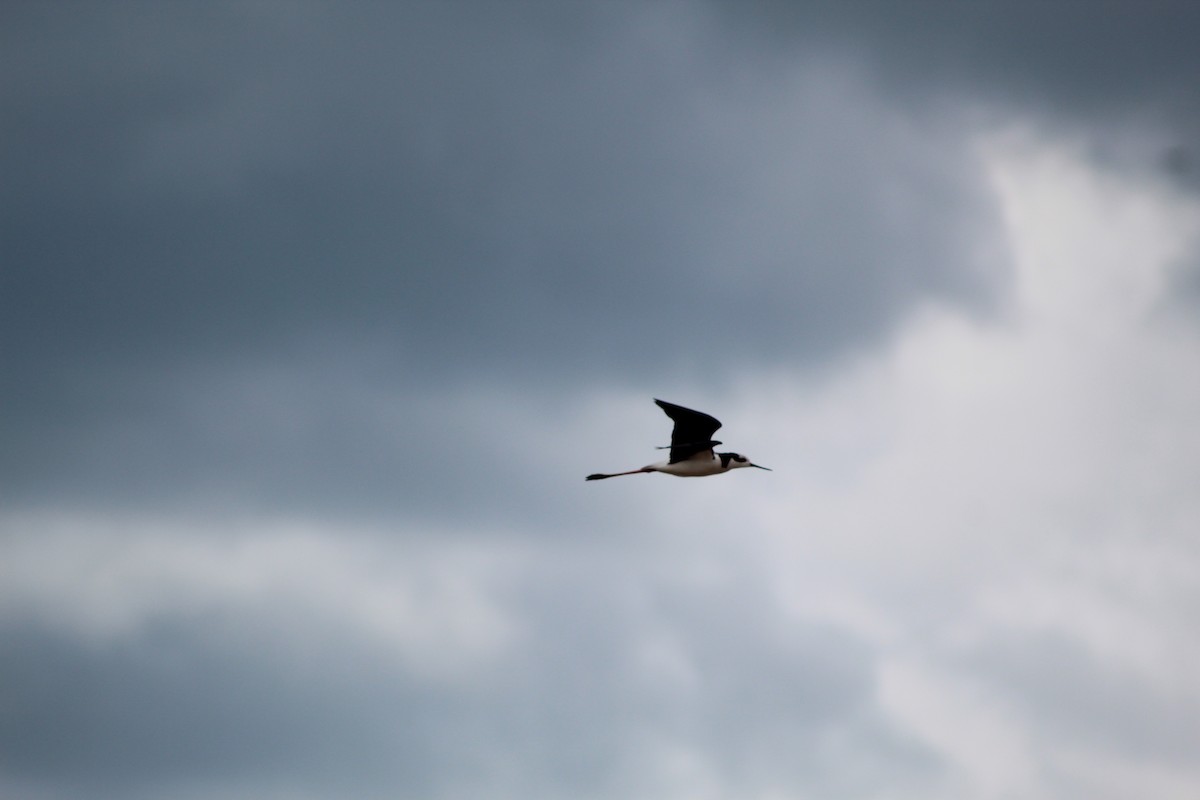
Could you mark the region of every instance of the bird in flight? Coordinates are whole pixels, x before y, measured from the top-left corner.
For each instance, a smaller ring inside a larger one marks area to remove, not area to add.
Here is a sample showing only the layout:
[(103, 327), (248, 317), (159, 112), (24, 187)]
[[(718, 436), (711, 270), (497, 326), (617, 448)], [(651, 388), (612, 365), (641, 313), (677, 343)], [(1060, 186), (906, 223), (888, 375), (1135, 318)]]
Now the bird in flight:
[(728, 452), (716, 453), (714, 447), (722, 443), (712, 439), (712, 435), (721, 427), (720, 421), (707, 414), (660, 400), (655, 398), (655, 403), (674, 421), (671, 439), (669, 459), (634, 470), (609, 474), (597, 473), (586, 476), (588, 481), (641, 473), (660, 472), (680, 477), (697, 477), (721, 474), (737, 468), (753, 467), (770, 471), (770, 469), (753, 463), (746, 457), (737, 453)]

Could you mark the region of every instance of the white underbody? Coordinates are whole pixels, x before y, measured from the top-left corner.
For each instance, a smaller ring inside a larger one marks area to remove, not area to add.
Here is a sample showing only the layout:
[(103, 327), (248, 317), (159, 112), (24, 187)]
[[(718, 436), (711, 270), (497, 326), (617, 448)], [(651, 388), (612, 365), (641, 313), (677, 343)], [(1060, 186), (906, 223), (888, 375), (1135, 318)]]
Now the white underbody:
[(714, 475), (729, 471), (728, 467), (723, 467), (721, 459), (717, 457), (710, 451), (705, 451), (680, 462), (672, 463), (665, 461), (650, 465), (646, 469), (681, 477), (698, 477)]

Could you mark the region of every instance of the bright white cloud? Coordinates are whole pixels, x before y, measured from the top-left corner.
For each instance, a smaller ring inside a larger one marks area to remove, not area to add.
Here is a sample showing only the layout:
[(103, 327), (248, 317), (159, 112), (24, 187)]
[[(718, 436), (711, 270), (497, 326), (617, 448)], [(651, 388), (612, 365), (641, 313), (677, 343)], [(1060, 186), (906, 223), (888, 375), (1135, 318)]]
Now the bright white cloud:
[[(979, 150), (1002, 207), (1015, 268), (1011, 305), (998, 318), (982, 319), (934, 306), (917, 316), (893, 345), (818, 386), (777, 378), (757, 387), (739, 415), (779, 433), (774, 450), (791, 455), (783, 472), (806, 477), (785, 490), (757, 481), (759, 520), (770, 532), (769, 556), (783, 602), (799, 617), (833, 620), (876, 642), (881, 652), (881, 698), (899, 724), (942, 756), (951, 767), (946, 797), (1129, 797), (1152, 785), (1165, 797), (1190, 797), (1200, 790), (1200, 773), (1178, 751), (1200, 749), (1200, 592), (1200, 545), (1194, 534), (1200, 515), (1200, 336), (1173, 316), (1165, 295), (1169, 273), (1197, 246), (1200, 206), (1161, 184), (1106, 175), (1090, 166), (1077, 148), (1027, 135), (992, 138)], [(1055, 686), (1081, 686), (1077, 708), (1056, 708)], [(1058, 644), (1078, 656), (1062, 664), (1043, 646)], [(791, 391), (792, 404), (778, 404), (783, 391)]]

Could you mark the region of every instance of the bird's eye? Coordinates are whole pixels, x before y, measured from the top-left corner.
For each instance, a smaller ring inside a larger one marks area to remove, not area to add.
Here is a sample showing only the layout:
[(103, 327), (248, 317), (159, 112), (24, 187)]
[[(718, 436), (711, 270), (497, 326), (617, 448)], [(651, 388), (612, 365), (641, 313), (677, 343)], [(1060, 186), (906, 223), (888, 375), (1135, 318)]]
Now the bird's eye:
[(747, 458), (744, 457), (740, 455), (734, 455), (735, 460), (739, 462), (739, 463), (743, 463), (747, 461)]

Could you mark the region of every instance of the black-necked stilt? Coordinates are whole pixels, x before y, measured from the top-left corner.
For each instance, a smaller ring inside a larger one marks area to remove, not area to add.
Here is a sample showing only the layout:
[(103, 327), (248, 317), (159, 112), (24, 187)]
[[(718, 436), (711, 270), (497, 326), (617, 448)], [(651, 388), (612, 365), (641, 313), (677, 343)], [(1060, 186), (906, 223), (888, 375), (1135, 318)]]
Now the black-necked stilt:
[(669, 460), (645, 466), (639, 469), (611, 474), (597, 473), (586, 476), (588, 481), (641, 473), (660, 472), (680, 477), (698, 477), (720, 474), (737, 468), (752, 467), (771, 471), (767, 468), (750, 462), (748, 458), (736, 453), (714, 453), (713, 447), (722, 443), (712, 439), (712, 435), (721, 427), (720, 421), (707, 414), (655, 399), (655, 403), (674, 421)]

